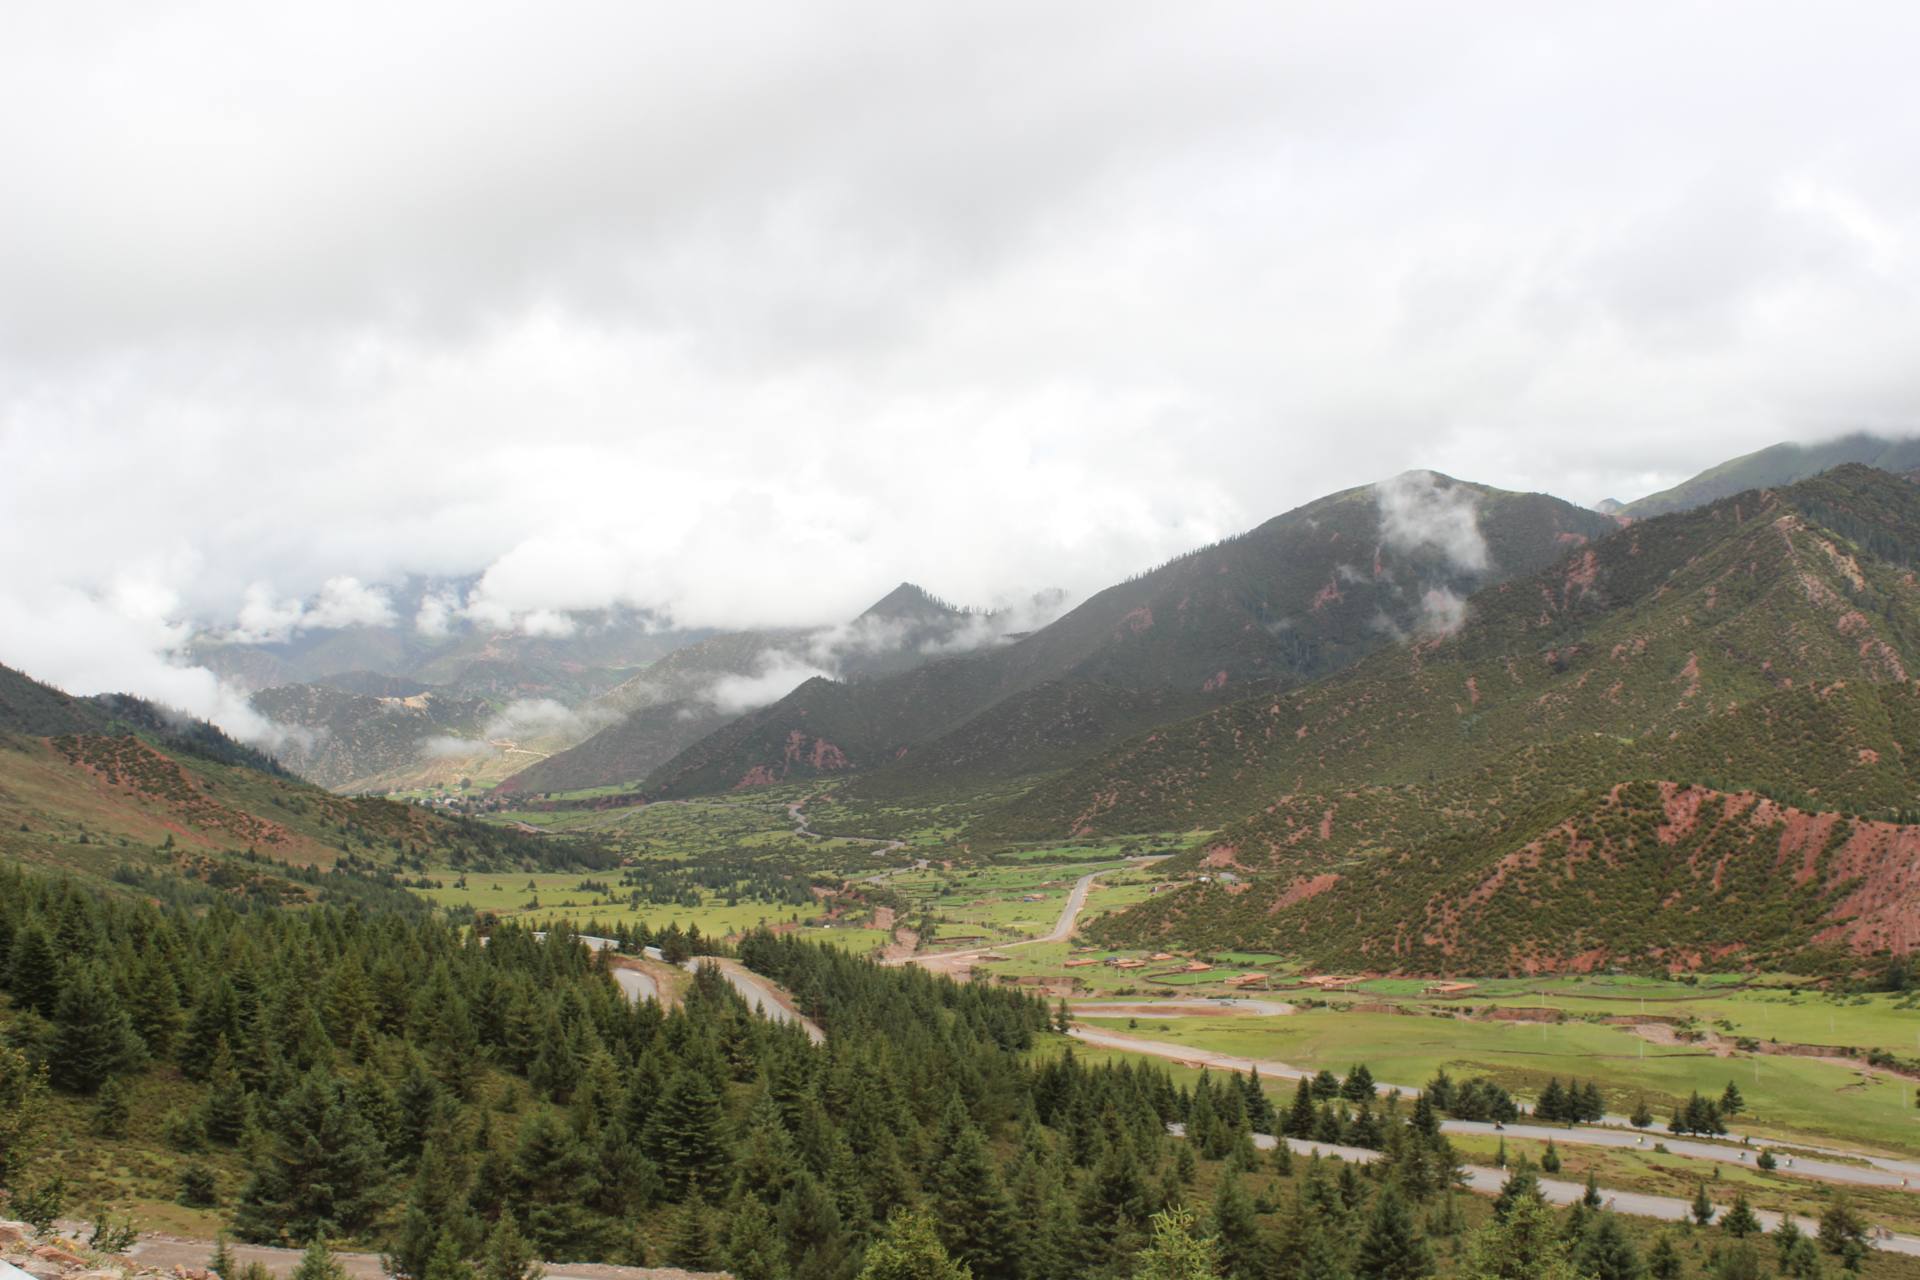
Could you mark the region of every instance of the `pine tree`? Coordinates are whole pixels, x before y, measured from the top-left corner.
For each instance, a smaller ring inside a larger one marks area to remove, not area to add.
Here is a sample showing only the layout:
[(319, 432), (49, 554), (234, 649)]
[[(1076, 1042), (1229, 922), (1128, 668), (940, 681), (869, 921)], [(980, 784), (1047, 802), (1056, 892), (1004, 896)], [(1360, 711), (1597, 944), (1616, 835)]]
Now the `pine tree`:
[(585, 1145), (548, 1110), (542, 1108), (523, 1124), (513, 1161), (513, 1179), (521, 1216), (520, 1228), (538, 1256), (559, 1257), (569, 1249), (593, 1252), (605, 1237), (605, 1225), (588, 1207), (599, 1191), (594, 1161)]
[(430, 1257), (422, 1280), (478, 1280), (478, 1270), (466, 1259), (452, 1233), (442, 1233)]
[(162, 1060), (171, 1058), (178, 1047), (181, 1028), (184, 1022), (179, 989), (170, 966), (156, 957), (148, 957), (130, 988), (130, 1013), (135, 1029), (151, 1057)]
[(1307, 1139), (1313, 1135), (1316, 1117), (1316, 1110), (1310, 1082), (1303, 1076), (1298, 1083), (1295, 1095), (1284, 1125), (1285, 1136)]
[(545, 1270), (537, 1264), (532, 1248), (520, 1233), (517, 1222), (510, 1209), (503, 1209), (486, 1241), (480, 1273), (482, 1280), (541, 1280)]
[(224, 1035), (217, 1038), (207, 1076), (209, 1089), (204, 1106), (205, 1128), (209, 1137), (218, 1142), (229, 1145), (236, 1142), (246, 1127), (249, 1116), (247, 1095), (230, 1048)]
[(298, 1265), (292, 1274), (292, 1280), (347, 1280), (346, 1272), (333, 1256), (327, 1245), (323, 1235), (316, 1233), (312, 1238)]
[(966, 1263), (980, 1280), (998, 1280), (1018, 1274), (1013, 1208), (982, 1134), (956, 1101), (949, 1109), (930, 1186), (934, 1203), (939, 1207), (938, 1226), (943, 1244), (953, 1256)]
[(1558, 1122), (1566, 1119), (1567, 1103), (1565, 1091), (1557, 1077), (1552, 1077), (1537, 1101), (1534, 1110), (1535, 1117), (1541, 1121)]
[(1523, 1202), (1543, 1205), (1544, 1201), (1538, 1178), (1529, 1162), (1523, 1158), (1514, 1168), (1496, 1196), (1493, 1207), (1496, 1217), (1503, 1220), (1511, 1213), (1516, 1205)]
[(724, 1114), (717, 1084), (710, 1074), (685, 1068), (675, 1074), (664, 1095), (655, 1104), (642, 1137), (641, 1147), (658, 1168), (670, 1197), (678, 1199), (693, 1187), (724, 1184), (732, 1176), (723, 1131)]
[(34, 1066), (25, 1053), (0, 1043), (0, 1191), (10, 1187), (36, 1147), (36, 1135), (47, 1111), (45, 1068)]
[(715, 1269), (719, 1261), (717, 1244), (714, 1238), (711, 1221), (706, 1207), (698, 1197), (690, 1197), (683, 1203), (673, 1221), (672, 1231), (667, 1248), (667, 1260), (674, 1266), (693, 1271), (709, 1271)]
[(1371, 1073), (1365, 1063), (1353, 1066), (1341, 1086), (1340, 1096), (1349, 1101), (1357, 1103), (1371, 1102), (1376, 1097), (1376, 1087)]
[(1575, 1250), (1574, 1262), (1581, 1275), (1589, 1280), (1641, 1280), (1647, 1273), (1646, 1265), (1617, 1218), (1612, 1213), (1596, 1214), (1593, 1222), (1583, 1234)]
[(50, 1063), (54, 1085), (78, 1093), (93, 1093), (112, 1076), (137, 1065), (145, 1050), (103, 969), (95, 963), (70, 967), (53, 1009), (54, 1039)]
[(1827, 1252), (1849, 1262), (1863, 1256), (1866, 1247), (1867, 1225), (1853, 1209), (1849, 1196), (1843, 1190), (1835, 1192), (1822, 1214), (1819, 1223), (1818, 1237), (1821, 1247)]
[(1222, 1273), (1219, 1257), (1212, 1241), (1197, 1236), (1192, 1218), (1183, 1208), (1154, 1215), (1151, 1221), (1151, 1240), (1135, 1260), (1133, 1280), (1220, 1280)]
[(1541, 1157), (1540, 1167), (1543, 1172), (1550, 1174), (1558, 1173), (1561, 1169), (1562, 1163), (1553, 1139), (1549, 1138), (1547, 1145)]
[(115, 1077), (107, 1080), (98, 1093), (93, 1119), (93, 1130), (99, 1136), (116, 1139), (125, 1137), (131, 1114), (130, 1090), (121, 1078)]
[(1465, 1273), (1477, 1280), (1579, 1280), (1579, 1273), (1570, 1262), (1566, 1243), (1550, 1210), (1535, 1196), (1519, 1197), (1503, 1217), (1487, 1225), (1470, 1240)]
[(1696, 1193), (1691, 1202), (1690, 1211), (1695, 1221), (1703, 1227), (1711, 1223), (1717, 1212), (1707, 1193), (1704, 1182), (1696, 1183)]
[(377, 1138), (349, 1102), (344, 1085), (319, 1072), (304, 1077), (271, 1118), (272, 1149), (254, 1169), (234, 1222), (242, 1238), (269, 1243), (311, 1238), (322, 1233), (361, 1235), (385, 1205), (385, 1155)]
[(15, 937), (9, 959), (8, 987), (18, 1007), (48, 1018), (52, 1015), (62, 987), (59, 958), (49, 935), (37, 920), (31, 920)]
[(1633, 1112), (1630, 1117), (1630, 1122), (1634, 1128), (1644, 1129), (1649, 1127), (1653, 1122), (1653, 1115), (1643, 1096), (1637, 1101)]
[(1744, 1192), (1737, 1194), (1733, 1205), (1721, 1221), (1722, 1229), (1736, 1238), (1742, 1238), (1759, 1233), (1763, 1228), (1750, 1206)]
[(896, 1209), (890, 1216), (878, 1239), (868, 1248), (858, 1280), (972, 1280), (968, 1267), (951, 1259), (939, 1239), (932, 1220), (925, 1214)]
[(1396, 1189), (1390, 1183), (1378, 1195), (1358, 1252), (1354, 1272), (1362, 1280), (1419, 1280), (1434, 1274), (1434, 1258), (1431, 1250), (1416, 1229), (1407, 1206)]
[(1258, 1228), (1253, 1201), (1236, 1175), (1230, 1171), (1222, 1177), (1215, 1195), (1209, 1234), (1215, 1242), (1220, 1256), (1220, 1270), (1231, 1280), (1262, 1280), (1269, 1270), (1271, 1263), (1265, 1243)]
[(1729, 1079), (1719, 1102), (1719, 1109), (1723, 1116), (1731, 1117), (1739, 1114), (1745, 1108), (1744, 1099), (1736, 1083)]
[(221, 1280), (237, 1280), (235, 1261), (224, 1232), (217, 1232), (214, 1251), (209, 1261), (207, 1269)]
[(735, 1280), (784, 1280), (789, 1275), (784, 1248), (772, 1214), (764, 1204), (750, 1194), (736, 1198), (731, 1213), (725, 1248), (726, 1263)]
[(1684, 1263), (1669, 1233), (1661, 1232), (1648, 1256), (1647, 1273), (1656, 1280), (1676, 1280), (1683, 1275)]

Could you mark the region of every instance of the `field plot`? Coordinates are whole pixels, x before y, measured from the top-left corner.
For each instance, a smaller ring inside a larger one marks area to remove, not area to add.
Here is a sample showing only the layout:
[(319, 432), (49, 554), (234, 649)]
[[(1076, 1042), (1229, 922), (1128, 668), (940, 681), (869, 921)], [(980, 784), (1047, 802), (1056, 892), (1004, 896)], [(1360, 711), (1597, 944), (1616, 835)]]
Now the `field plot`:
[[(640, 925), (657, 930), (673, 925), (724, 937), (760, 927), (791, 930), (849, 950), (867, 952), (886, 944), (889, 934), (872, 926), (873, 906), (858, 889), (869, 877), (912, 867), (913, 854), (870, 840), (805, 834), (789, 808), (806, 794), (796, 788), (736, 796), (602, 808), (530, 808), (489, 815), (489, 820), (597, 840), (618, 854), (624, 864), (606, 871), (508, 874), (438, 872), (440, 887), (421, 891), (442, 906), (484, 911), (533, 923), (565, 921), (576, 927)], [(558, 797), (563, 801), (594, 800), (586, 793)]]
[[(912, 923), (932, 922), (934, 929), (931, 938), (922, 937), (923, 949), (935, 951), (961, 946), (1020, 942), (1043, 936), (1054, 929), (1077, 881), (1090, 873), (1102, 873), (1089, 890), (1083, 918), (1137, 901), (1152, 889), (1151, 872), (1143, 872), (1134, 864), (1113, 859), (1078, 862), (1004, 862), (978, 867), (930, 868), (889, 877), (887, 887), (907, 902)], [(1064, 963), (1066, 945), (1047, 943), (1021, 948), (1024, 970), (1028, 952), (1044, 951), (1052, 968)]]

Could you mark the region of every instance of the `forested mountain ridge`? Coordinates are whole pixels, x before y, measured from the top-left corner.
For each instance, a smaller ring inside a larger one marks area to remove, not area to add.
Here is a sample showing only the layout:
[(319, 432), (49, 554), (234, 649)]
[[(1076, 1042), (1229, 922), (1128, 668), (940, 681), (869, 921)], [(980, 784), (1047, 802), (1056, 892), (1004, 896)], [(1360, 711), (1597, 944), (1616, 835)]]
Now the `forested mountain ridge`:
[[(1749, 826), (1789, 829), (1769, 848), (1782, 864), (1816, 826), (1833, 853), (1773, 905), (1786, 914), (1747, 945), (1790, 950), (1822, 942), (1864, 949), (1912, 946), (1911, 929), (1890, 922), (1920, 905), (1907, 832), (1866, 833), (1835, 815), (1909, 820), (1920, 774), (1920, 692), (1908, 674), (1920, 659), (1920, 488), (1881, 471), (1849, 466), (1787, 489), (1742, 494), (1697, 511), (1639, 523), (1534, 576), (1474, 596), (1460, 631), (1381, 653), (1334, 679), (1162, 729), (1037, 789), (979, 825), (978, 838), (1221, 827), (1197, 859), (1264, 877), (1231, 893), (1159, 902), (1109, 922), (1111, 931), (1241, 940), (1299, 930), (1310, 947), (1383, 966), (1555, 965), (1635, 955), (1644, 944), (1705, 945), (1711, 932), (1678, 921), (1670, 938), (1555, 927), (1542, 911), (1515, 914), (1497, 929), (1458, 926), (1509, 887), (1501, 859), (1539, 862), (1544, 842), (1565, 852), (1519, 901), (1551, 905), (1621, 899), (1594, 881), (1622, 859), (1592, 854), (1594, 828), (1664, 829), (1663, 848), (1678, 840), (1669, 802), (1744, 815)], [(1698, 838), (1737, 843), (1754, 859), (1765, 842), (1706, 821)], [(1848, 894), (1854, 880), (1871, 885), (1878, 905)], [(1339, 914), (1339, 903), (1365, 901), (1365, 920)], [(1667, 784), (1656, 803), (1629, 783)], [(1755, 907), (1757, 899), (1726, 895), (1718, 908)], [(1707, 870), (1713, 897), (1728, 884)], [(1673, 851), (1699, 870), (1698, 851)]]
[(1784, 487), (1845, 464), (1859, 464), (1901, 474), (1920, 468), (1920, 438), (1889, 438), (1862, 431), (1811, 444), (1784, 442), (1723, 462), (1669, 489), (1609, 508), (1612, 513), (1638, 519), (1687, 510), (1751, 489)]
[(1083, 757), (1124, 734), (1261, 688), (1297, 684), (1337, 670), (1398, 637), (1445, 625), (1461, 597), (1487, 583), (1534, 571), (1565, 551), (1617, 527), (1615, 521), (1542, 494), (1514, 494), (1422, 472), (1328, 496), (1101, 592), (1037, 632), (1007, 646), (940, 662), (891, 678), (844, 684), (818, 680), (714, 733), (653, 773), (645, 787), (665, 796), (860, 770), (895, 769), (872, 779), (875, 788), (945, 785), (957, 777), (1011, 776)]

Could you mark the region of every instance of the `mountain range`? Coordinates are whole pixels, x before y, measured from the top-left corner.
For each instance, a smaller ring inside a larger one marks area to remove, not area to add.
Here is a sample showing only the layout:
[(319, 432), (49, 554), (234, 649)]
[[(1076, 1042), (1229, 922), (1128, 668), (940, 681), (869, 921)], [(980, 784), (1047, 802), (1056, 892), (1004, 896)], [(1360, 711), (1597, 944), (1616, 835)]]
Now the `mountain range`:
[[(355, 791), (466, 777), (505, 796), (620, 787), (638, 802), (817, 780), (856, 806), (960, 802), (958, 843), (973, 848), (1192, 833), (1165, 872), (1191, 887), (1100, 918), (1095, 934), (1112, 944), (1265, 947), (1359, 969), (1417, 972), (1543, 972), (1621, 964), (1834, 963), (1920, 943), (1920, 628), (1920, 446), (1859, 435), (1815, 447), (1777, 445), (1608, 513), (1420, 471), (1330, 495), (1101, 591), (1056, 618), (1057, 598), (1001, 614), (960, 609), (905, 583), (841, 627), (693, 634), (612, 626), (589, 642), (466, 639), (399, 666), (314, 671), (395, 643), (368, 637), (223, 646), (230, 665), (310, 677), (255, 690), (254, 705), (293, 733), (278, 762), (134, 698), (70, 699), (9, 671), (0, 683), (0, 817), (16, 850), (107, 828), (121, 847), (180, 847), (327, 864), (369, 833), (396, 865), (426, 847), (389, 805), (356, 817), (288, 773)], [(570, 667), (573, 691), (526, 678), (501, 697), (500, 664), (538, 662)]]

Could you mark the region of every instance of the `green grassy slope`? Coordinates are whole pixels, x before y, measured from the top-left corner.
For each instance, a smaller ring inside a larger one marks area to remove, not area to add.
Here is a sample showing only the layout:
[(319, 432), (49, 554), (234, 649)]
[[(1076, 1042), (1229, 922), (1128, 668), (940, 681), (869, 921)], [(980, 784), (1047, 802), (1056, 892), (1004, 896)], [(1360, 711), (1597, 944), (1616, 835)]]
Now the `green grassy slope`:
[[(1566, 822), (1577, 845), (1594, 826), (1641, 828), (1666, 809), (1621, 782), (1671, 782), (1773, 796), (1774, 805), (1709, 797), (1796, 826), (1818, 811), (1906, 820), (1920, 791), (1920, 694), (1908, 676), (1920, 652), (1920, 489), (1885, 473), (1855, 466), (1782, 491), (1741, 495), (1700, 511), (1647, 522), (1575, 553), (1546, 573), (1480, 593), (1459, 633), (1380, 653), (1346, 674), (1291, 693), (1244, 702), (1146, 736), (1041, 786), (977, 825), (974, 836), (997, 839), (1222, 827), (1201, 858), (1276, 880), (1154, 909), (1112, 928), (1178, 927), (1217, 940), (1277, 936), (1302, 921), (1300, 940), (1319, 953), (1423, 967), (1467, 964), (1457, 939), (1473, 929), (1431, 927), (1431, 918), (1468, 899), (1502, 857), (1521, 857)], [(1759, 898), (1726, 896), (1716, 908), (1782, 913), (1773, 924), (1721, 940), (1781, 951), (1821, 938), (1865, 948), (1912, 945), (1911, 927), (1885, 923), (1915, 906), (1920, 879), (1906, 879), (1908, 836), (1891, 830), (1859, 845), (1846, 873), (1816, 875), (1807, 893), (1770, 884)], [(1694, 851), (1638, 841), (1548, 891), (1497, 883), (1485, 892), (1526, 905), (1472, 956), (1473, 963), (1560, 964), (1596, 947), (1642, 952), (1654, 926), (1620, 934), (1643, 910), (1600, 928), (1595, 900), (1627, 901), (1655, 876), (1621, 856), (1699, 859)], [(1714, 930), (1662, 919), (1673, 947), (1716, 945)], [(1881, 924), (1828, 934), (1835, 917), (1872, 906)], [(1337, 940), (1331, 923), (1346, 893), (1365, 911)], [(1878, 905), (1848, 898), (1846, 880), (1867, 879)], [(1743, 857), (1764, 861), (1765, 841), (1755, 837)]]
[(99, 879), (163, 872), (241, 891), (271, 876), (271, 865), (401, 872), (457, 862), (520, 865), (594, 857), (593, 849), (536, 838), (379, 799), (341, 797), (296, 779), (251, 749), (228, 739), (212, 726), (169, 715), (148, 703), (120, 696), (76, 700), (0, 666), (0, 858)]

